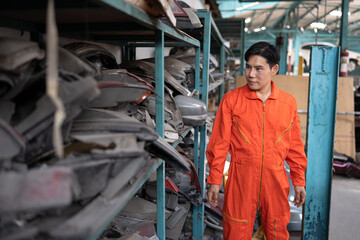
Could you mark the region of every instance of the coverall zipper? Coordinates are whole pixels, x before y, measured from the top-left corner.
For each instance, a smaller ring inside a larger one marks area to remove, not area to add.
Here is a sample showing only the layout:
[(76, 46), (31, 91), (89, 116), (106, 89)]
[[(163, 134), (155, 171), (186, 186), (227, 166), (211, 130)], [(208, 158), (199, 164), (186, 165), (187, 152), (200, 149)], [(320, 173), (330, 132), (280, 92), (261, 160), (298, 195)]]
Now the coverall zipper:
[(293, 124), (293, 121), (291, 121), (290, 125), (280, 136), (277, 140), (276, 143), (278, 145), (280, 143), (281, 139), (291, 128)]
[(251, 143), (250, 142), (240, 129), (239, 126), (234, 119), (233, 117), (233, 122), (237, 128), (240, 134), (247, 143)]
[(262, 153), (261, 168), (260, 183), (259, 194), (258, 209), (259, 211), (260, 205), (260, 199), (261, 195), (262, 181), (263, 169), (264, 153), (264, 146), (265, 138), (264, 134), (265, 130), (265, 102), (263, 102), (263, 120), (262, 137)]
[(276, 219), (274, 219), (274, 240), (276, 240)]

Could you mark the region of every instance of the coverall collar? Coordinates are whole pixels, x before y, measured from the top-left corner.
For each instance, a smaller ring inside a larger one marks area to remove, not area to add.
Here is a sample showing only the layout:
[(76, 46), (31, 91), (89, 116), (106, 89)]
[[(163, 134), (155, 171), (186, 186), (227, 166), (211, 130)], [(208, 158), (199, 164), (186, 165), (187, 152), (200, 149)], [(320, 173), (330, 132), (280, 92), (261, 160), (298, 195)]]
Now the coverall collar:
[[(279, 90), (274, 83), (272, 79), (271, 81), (271, 85), (272, 91), (268, 99), (276, 99), (278, 98)], [(259, 98), (256, 94), (254, 90), (252, 90), (246, 85), (247, 87), (245, 89), (245, 93), (244, 93), (247, 98), (252, 99), (259, 99)]]

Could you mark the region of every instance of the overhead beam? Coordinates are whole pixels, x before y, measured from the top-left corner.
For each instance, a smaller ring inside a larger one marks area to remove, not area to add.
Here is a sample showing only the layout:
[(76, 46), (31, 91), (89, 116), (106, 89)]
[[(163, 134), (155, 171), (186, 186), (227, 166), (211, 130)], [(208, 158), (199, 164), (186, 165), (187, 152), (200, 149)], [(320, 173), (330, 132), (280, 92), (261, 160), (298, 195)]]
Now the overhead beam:
[(275, 22), (270, 29), (275, 29), (280, 23), (284, 21), (284, 19), (286, 19), (288, 14), (301, 3), (299, 2), (294, 2), (296, 3), (292, 3), (291, 5), (284, 15)]
[(306, 6), (302, 3), (301, 4), (302, 6), (307, 9), (306, 13), (302, 15), (299, 19), (301, 19), (306, 16), (306, 15), (310, 13), (312, 16), (316, 18), (316, 16), (312, 13), (313, 9), (314, 9), (319, 5), (317, 4), (316, 4), (312, 7), (311, 8)]
[(349, 30), (349, 33), (353, 32), (360, 29), (360, 25), (358, 25), (354, 27)]
[(257, 11), (255, 10), (254, 10), (250, 18), (251, 18), (251, 23), (250, 21), (248, 29), (250, 29), (252, 27), (253, 21), (254, 20), (252, 20), (255, 15), (256, 15)]
[(269, 13), (267, 17), (263, 23), (263, 26), (265, 26), (267, 22), (268, 22), (275, 10), (277, 10), (277, 8), (279, 4), (276, 4), (274, 8), (272, 8), (270, 13)]
[[(320, 19), (325, 19), (325, 17), (331, 13), (331, 12), (340, 8), (340, 6), (338, 6), (328, 11), (318, 18), (318, 21), (322, 20)], [(309, 23), (304, 26), (302, 27), (306, 28), (312, 24), (310, 23)]]

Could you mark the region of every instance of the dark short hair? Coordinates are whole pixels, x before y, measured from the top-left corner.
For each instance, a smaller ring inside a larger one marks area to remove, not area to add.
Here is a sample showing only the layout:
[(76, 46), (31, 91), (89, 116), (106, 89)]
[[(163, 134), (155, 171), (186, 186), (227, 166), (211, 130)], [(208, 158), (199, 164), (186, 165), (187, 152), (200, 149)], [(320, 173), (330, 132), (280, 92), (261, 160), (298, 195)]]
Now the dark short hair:
[(250, 57), (256, 55), (264, 57), (271, 68), (280, 62), (280, 54), (277, 48), (273, 45), (267, 42), (262, 41), (254, 44), (246, 51), (245, 56), (245, 60), (248, 61)]

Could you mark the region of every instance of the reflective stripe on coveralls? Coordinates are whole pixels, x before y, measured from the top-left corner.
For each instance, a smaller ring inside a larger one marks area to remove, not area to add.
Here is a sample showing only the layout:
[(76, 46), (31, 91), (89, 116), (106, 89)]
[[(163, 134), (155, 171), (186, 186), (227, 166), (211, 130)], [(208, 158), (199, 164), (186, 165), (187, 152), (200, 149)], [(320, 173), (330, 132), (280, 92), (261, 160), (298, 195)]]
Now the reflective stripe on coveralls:
[(278, 239), (288, 239), (289, 235), (286, 228), (290, 218), (290, 209), (288, 201), (289, 185), (284, 166), (285, 158), (290, 167), (290, 176), (294, 185), (305, 186), (305, 170), (307, 162), (301, 137), (300, 126), (295, 99), (291, 95), (280, 90), (271, 81), (272, 93), (264, 104), (247, 85), (229, 92), (224, 97), (218, 109), (207, 150), (207, 159), (210, 168), (210, 172), (207, 183), (221, 185), (225, 161), (228, 151), (231, 155), (231, 160), (225, 194), (223, 213), (224, 239), (251, 239), (257, 208), (262, 219), (262, 224), (267, 240)]

